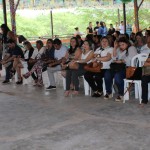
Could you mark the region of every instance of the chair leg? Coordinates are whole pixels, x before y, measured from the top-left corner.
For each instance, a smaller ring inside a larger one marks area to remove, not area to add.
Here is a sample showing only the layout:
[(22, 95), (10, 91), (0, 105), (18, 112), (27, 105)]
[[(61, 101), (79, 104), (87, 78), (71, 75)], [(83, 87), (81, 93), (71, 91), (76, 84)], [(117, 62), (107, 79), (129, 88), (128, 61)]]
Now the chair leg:
[(90, 91), (90, 87), (87, 81), (83, 78), (84, 86), (85, 95), (87, 96), (91, 94), (89, 93)]
[[(128, 91), (126, 92), (127, 89), (128, 89), (129, 86), (129, 83), (125, 81), (124, 81), (124, 93), (125, 93), (124, 98), (123, 98), (123, 103), (125, 103), (126, 100), (129, 100), (129, 92)], [(125, 92), (126, 92), (126, 93)]]
[(138, 83), (136, 84), (137, 83), (134, 84), (135, 88), (135, 99), (138, 99), (139, 97), (139, 87)]
[(141, 105), (142, 100), (141, 96), (142, 94), (141, 81), (138, 83), (138, 87), (139, 91), (138, 90), (139, 97), (139, 101)]

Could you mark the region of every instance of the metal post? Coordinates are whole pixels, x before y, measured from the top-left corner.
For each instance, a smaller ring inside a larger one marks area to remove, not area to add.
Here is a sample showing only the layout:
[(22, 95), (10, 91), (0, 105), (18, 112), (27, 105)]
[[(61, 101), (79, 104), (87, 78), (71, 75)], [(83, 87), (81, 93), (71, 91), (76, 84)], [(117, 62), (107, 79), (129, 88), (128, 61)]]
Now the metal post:
[(124, 23), (124, 31), (126, 34), (126, 5), (127, 4), (123, 3), (123, 11)]
[(6, 0), (2, 0), (3, 6), (3, 12), (4, 18), (4, 22), (7, 26), (7, 19), (6, 6)]
[(118, 24), (120, 24), (120, 10), (118, 8)]
[(50, 12), (51, 22), (51, 28), (52, 40), (54, 36), (53, 31), (53, 13), (51, 8)]

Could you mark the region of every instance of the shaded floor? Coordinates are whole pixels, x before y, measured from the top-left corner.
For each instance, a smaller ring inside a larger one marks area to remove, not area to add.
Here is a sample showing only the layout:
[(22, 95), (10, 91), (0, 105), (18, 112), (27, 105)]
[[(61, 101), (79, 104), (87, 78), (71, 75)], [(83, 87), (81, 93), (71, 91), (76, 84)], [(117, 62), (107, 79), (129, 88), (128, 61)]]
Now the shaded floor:
[(131, 100), (123, 104), (114, 102), (113, 99), (109, 100), (104, 100), (101, 98), (92, 98), (87, 96), (85, 97), (82, 92), (78, 97), (69, 97), (65, 98), (63, 95), (63, 91), (60, 85), (57, 90), (49, 91), (48, 92), (43, 89), (29, 85), (24, 85), (16, 86), (15, 84), (5, 85), (0, 84), (0, 150), (150, 150), (150, 107), (149, 103), (146, 108), (139, 108), (137, 100)]

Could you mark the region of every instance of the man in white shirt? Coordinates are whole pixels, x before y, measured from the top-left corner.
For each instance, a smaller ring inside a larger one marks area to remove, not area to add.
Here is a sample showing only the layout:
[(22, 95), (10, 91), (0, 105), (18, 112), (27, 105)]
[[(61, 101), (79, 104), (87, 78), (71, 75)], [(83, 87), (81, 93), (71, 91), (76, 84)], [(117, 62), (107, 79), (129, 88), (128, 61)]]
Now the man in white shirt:
[(147, 45), (146, 43), (143, 47), (142, 45), (141, 52), (141, 53), (145, 53), (150, 54), (150, 36), (148, 36), (147, 39)]
[(60, 65), (62, 61), (63, 57), (64, 57), (67, 51), (67, 47), (62, 45), (62, 43), (59, 39), (55, 39), (53, 43), (55, 48), (54, 56), (57, 61), (53, 63), (50, 63), (48, 66), (50, 67), (47, 67), (48, 76), (49, 78), (50, 84), (48, 88), (45, 90), (49, 90), (56, 89), (56, 85), (54, 75), (55, 72), (60, 71), (61, 71), (61, 65)]
[(122, 20), (121, 23), (119, 27), (120, 33), (123, 34), (124, 34), (125, 30), (124, 32), (124, 22)]

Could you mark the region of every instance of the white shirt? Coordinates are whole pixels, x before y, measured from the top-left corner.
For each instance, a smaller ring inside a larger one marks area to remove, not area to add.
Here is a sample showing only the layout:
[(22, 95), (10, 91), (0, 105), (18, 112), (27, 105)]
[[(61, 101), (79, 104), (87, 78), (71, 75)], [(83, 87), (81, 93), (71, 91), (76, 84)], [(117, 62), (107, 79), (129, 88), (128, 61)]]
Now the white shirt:
[(33, 59), (40, 59), (42, 54), (44, 53), (45, 49), (45, 47), (43, 47), (39, 50), (36, 48), (35, 48), (31, 57)]
[(147, 45), (146, 43), (143, 47), (142, 45), (141, 52), (142, 53), (150, 54), (150, 49)]
[(58, 50), (57, 51), (55, 48), (54, 57), (59, 60), (66, 55), (67, 49), (67, 47), (62, 45), (60, 49)]
[(122, 34), (124, 34), (124, 25), (120, 25), (119, 27), (121, 35)]
[(117, 54), (116, 58), (119, 60), (125, 60), (126, 66), (131, 66), (131, 61), (134, 56), (137, 55), (137, 50), (134, 46), (130, 46), (128, 49), (128, 53), (127, 54), (127, 50), (121, 51), (120, 51), (119, 47), (117, 50)]
[[(96, 54), (100, 54), (101, 57), (103, 57), (107, 56), (108, 53), (112, 55), (113, 51), (113, 48), (112, 47), (108, 47), (103, 50), (100, 49), (102, 48), (95, 49), (97, 50), (93, 53)], [(112, 61), (112, 59), (111, 60), (104, 62), (103, 63), (102, 61), (103, 65), (102, 69), (110, 69), (110, 65)]]

